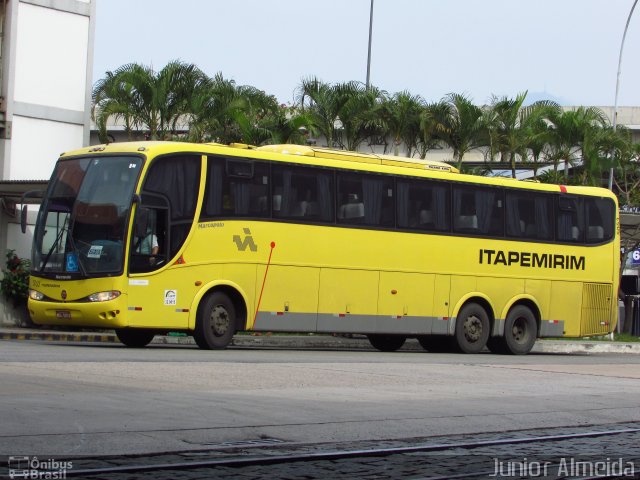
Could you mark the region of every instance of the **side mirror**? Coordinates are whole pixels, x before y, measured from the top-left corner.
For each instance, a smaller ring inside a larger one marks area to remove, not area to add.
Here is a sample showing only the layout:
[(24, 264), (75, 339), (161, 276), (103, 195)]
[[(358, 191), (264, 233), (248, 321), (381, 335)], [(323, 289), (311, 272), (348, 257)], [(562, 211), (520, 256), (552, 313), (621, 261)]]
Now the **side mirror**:
[(25, 234), (27, 229), (27, 224), (28, 206), (24, 204), (23, 203), (21, 210), (20, 224), (22, 233)]
[(30, 198), (43, 198), (45, 192), (42, 190), (38, 190), (34, 191), (28, 191), (22, 194), (21, 201), (22, 206), (21, 211), (21, 219), (20, 217), (21, 230), (23, 234), (26, 233), (28, 207), (25, 203), (25, 199)]

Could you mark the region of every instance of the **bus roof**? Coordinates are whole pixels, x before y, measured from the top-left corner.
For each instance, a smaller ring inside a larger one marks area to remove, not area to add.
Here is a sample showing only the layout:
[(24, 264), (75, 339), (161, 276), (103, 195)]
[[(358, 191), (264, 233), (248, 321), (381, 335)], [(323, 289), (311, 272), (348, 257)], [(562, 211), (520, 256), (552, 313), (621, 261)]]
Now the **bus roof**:
[[(217, 143), (197, 143), (162, 141), (135, 141), (90, 146), (61, 154), (61, 158), (83, 155), (112, 155), (120, 153), (153, 154), (151, 155), (185, 152), (208, 154), (228, 154), (234, 156), (245, 156), (255, 158), (263, 158), (267, 155), (274, 154), (273, 160), (282, 161), (288, 156), (297, 156), (300, 163), (311, 165), (315, 164), (314, 159), (325, 159), (326, 163), (336, 167), (343, 167), (401, 174), (403, 169), (410, 169), (418, 176), (424, 176), (418, 172), (424, 172), (430, 177), (435, 176), (441, 178), (449, 177), (452, 181), (507, 187), (512, 187), (543, 191), (558, 191), (562, 193), (577, 193), (616, 199), (615, 195), (606, 189), (599, 187), (548, 184), (502, 177), (485, 177), (460, 173), (458, 169), (446, 163), (421, 159), (349, 151), (292, 144), (268, 145), (257, 147), (250, 145), (235, 143), (228, 145)], [(405, 170), (406, 174), (412, 174)]]
[(258, 151), (266, 151), (275, 153), (297, 155), (336, 160), (359, 162), (420, 169), (441, 171), (455, 173), (459, 173), (458, 169), (444, 162), (388, 155), (383, 155), (315, 147), (289, 144), (282, 144), (280, 145), (267, 145), (255, 148)]

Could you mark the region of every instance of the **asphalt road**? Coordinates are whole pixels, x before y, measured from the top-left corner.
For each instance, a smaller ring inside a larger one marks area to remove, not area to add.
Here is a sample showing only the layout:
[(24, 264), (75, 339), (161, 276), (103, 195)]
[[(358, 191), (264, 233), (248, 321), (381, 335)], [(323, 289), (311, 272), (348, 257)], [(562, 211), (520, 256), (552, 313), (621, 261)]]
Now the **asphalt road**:
[(422, 352), (399, 352), (339, 351), (236, 348), (223, 351), (203, 351), (191, 346), (170, 345), (134, 350), (115, 344), (84, 344), (0, 341), (0, 455), (104, 455), (208, 449), (223, 442), (240, 442), (265, 438), (291, 443), (384, 440), (521, 430), (531, 428), (570, 427), (640, 421), (640, 355), (535, 355), (521, 356), (433, 354)]

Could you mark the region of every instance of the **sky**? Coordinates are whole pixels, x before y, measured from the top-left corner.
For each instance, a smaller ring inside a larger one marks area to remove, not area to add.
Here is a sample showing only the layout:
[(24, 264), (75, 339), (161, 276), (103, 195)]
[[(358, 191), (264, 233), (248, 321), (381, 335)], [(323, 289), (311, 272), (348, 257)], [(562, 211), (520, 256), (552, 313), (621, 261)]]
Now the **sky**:
[[(371, 69), (371, 84), (392, 94), (405, 90), (434, 102), (451, 92), (466, 94), (477, 104), (487, 104), (493, 96), (512, 96), (528, 90), (528, 100), (551, 99), (563, 105), (613, 106), (619, 54), (624, 27), (634, 0), (374, 0)], [(251, 85), (277, 97), (281, 103), (293, 103), (302, 79), (314, 76), (328, 83), (366, 80), (370, 0), (97, 0), (93, 82), (126, 63), (136, 62), (159, 70), (172, 59), (195, 64), (211, 77), (218, 72), (240, 85)], [(632, 16), (624, 47), (618, 99), (618, 106), (640, 106), (640, 6)]]

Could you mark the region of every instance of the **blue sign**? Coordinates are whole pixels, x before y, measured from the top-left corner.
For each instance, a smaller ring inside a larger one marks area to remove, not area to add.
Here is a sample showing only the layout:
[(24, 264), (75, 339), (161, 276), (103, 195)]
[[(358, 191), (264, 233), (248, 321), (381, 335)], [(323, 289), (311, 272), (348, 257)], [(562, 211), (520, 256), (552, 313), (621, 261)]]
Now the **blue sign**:
[(76, 253), (67, 253), (66, 256), (66, 271), (69, 272), (78, 272), (79, 268), (78, 263), (78, 259)]

